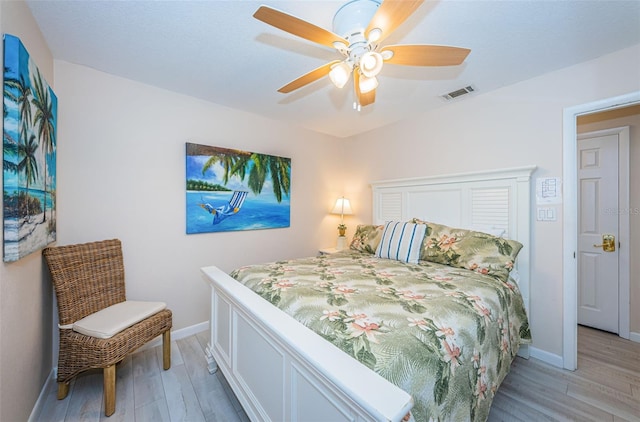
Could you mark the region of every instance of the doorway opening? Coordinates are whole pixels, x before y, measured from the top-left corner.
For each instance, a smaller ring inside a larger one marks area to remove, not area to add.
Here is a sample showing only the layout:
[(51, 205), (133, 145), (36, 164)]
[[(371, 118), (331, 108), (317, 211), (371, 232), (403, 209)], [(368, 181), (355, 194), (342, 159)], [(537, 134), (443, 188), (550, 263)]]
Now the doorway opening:
[(577, 308), (577, 257), (578, 245), (577, 160), (577, 142), (578, 134), (577, 121), (579, 117), (605, 111), (619, 109), (640, 104), (640, 91), (633, 93), (581, 105), (565, 109), (563, 117), (563, 169), (564, 191), (563, 216), (563, 368), (571, 370), (575, 370), (577, 366)]

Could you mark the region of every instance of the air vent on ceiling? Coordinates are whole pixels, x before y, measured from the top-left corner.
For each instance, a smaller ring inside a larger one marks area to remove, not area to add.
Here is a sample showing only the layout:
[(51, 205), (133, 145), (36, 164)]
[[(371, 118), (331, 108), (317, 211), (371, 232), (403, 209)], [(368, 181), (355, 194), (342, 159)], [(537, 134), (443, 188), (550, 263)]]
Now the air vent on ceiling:
[(446, 100), (452, 100), (471, 93), (475, 91), (475, 88), (470, 85), (465, 87), (448, 93), (441, 96)]

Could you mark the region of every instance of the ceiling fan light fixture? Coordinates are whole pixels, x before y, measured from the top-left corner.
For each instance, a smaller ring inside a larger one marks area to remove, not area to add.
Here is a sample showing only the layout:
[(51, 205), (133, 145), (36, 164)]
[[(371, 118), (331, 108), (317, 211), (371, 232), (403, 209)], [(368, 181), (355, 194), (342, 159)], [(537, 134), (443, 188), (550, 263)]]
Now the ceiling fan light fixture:
[(373, 51), (369, 51), (364, 53), (360, 59), (359, 66), (363, 75), (370, 78), (375, 76), (379, 74), (382, 68), (383, 64), (383, 58), (380, 53)]
[(359, 89), (362, 94), (365, 94), (376, 89), (378, 85), (378, 81), (376, 77), (375, 76), (369, 77), (362, 75), (359, 79)]
[(343, 88), (346, 84), (349, 79), (350, 75), (352, 71), (352, 66), (345, 61), (333, 65), (329, 73), (329, 77), (332, 83), (338, 88)]
[(297, 78), (280, 88), (277, 92), (288, 93), (328, 76), (336, 87), (343, 88), (348, 82), (353, 72), (354, 87), (357, 109), (372, 104), (375, 100), (378, 83), (377, 76), (381, 71), (385, 61), (395, 65), (416, 66), (453, 66), (462, 64), (471, 50), (464, 48), (438, 45), (416, 44), (405, 44), (384, 46), (379, 45), (422, 5), (423, 0), (343, 0), (347, 3), (339, 8), (333, 19), (333, 32), (301, 19), (265, 5), (260, 6), (253, 15), (257, 19), (274, 27), (306, 40), (335, 49), (342, 55), (342, 59), (328, 62)]

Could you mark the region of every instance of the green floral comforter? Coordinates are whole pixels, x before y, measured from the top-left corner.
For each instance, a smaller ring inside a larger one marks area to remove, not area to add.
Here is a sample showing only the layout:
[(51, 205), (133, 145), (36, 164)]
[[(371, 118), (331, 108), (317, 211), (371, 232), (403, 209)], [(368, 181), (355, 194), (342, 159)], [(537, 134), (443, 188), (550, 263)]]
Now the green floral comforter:
[(492, 399), (499, 385), (508, 372), (520, 344), (530, 342), (529, 326), (522, 299), (516, 284), (467, 270), (421, 261), (417, 266), (354, 251), (345, 251), (337, 254), (242, 267), (232, 272), (232, 276), (321, 336), (412, 395), (415, 403), (412, 414), (416, 420), (483, 421), (487, 419)]

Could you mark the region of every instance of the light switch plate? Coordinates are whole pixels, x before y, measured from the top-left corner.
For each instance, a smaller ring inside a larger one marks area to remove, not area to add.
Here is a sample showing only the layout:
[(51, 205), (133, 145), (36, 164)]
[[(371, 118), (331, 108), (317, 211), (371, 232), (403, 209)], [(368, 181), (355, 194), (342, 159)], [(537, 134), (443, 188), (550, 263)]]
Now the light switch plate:
[(537, 221), (557, 221), (556, 209), (552, 207), (538, 207), (536, 213)]

